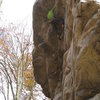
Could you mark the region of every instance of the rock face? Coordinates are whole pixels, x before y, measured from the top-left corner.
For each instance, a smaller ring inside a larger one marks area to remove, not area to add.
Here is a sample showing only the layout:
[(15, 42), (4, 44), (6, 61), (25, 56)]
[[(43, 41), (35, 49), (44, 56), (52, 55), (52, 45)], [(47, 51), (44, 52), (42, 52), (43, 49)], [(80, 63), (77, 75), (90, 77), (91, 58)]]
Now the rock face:
[[(80, 2), (80, 0), (37, 0), (33, 8), (33, 19), (34, 41), (33, 60), (34, 72), (36, 81), (41, 85), (46, 96), (51, 98), (51, 100), (100, 100), (100, 5), (98, 4), (94, 1)], [(55, 7), (54, 11), (55, 17), (50, 21), (48, 21), (47, 16), (49, 10), (54, 7)]]

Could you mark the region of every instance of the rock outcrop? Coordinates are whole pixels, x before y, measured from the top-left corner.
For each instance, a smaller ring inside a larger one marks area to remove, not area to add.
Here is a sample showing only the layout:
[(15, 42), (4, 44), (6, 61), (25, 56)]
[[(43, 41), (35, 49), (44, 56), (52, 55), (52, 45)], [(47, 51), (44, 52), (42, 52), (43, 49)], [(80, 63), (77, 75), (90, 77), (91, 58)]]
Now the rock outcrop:
[[(86, 2), (80, 2), (80, 0), (37, 0), (34, 6), (33, 11), (33, 19), (34, 41), (33, 60), (34, 72), (36, 81), (41, 85), (46, 96), (51, 98), (51, 100), (100, 100), (100, 5), (94, 1), (89, 0)], [(54, 12), (55, 17), (50, 21), (48, 21), (47, 16), (49, 10), (54, 7), (55, 7)]]

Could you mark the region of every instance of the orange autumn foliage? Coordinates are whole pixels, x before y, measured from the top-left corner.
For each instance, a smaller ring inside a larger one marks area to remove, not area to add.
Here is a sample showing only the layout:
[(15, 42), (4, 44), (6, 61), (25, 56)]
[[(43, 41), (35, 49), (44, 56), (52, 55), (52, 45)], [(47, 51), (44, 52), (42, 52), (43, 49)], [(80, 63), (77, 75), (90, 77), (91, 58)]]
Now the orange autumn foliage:
[(31, 68), (24, 71), (24, 85), (27, 89), (31, 89), (33, 87), (34, 83), (34, 82), (33, 69)]

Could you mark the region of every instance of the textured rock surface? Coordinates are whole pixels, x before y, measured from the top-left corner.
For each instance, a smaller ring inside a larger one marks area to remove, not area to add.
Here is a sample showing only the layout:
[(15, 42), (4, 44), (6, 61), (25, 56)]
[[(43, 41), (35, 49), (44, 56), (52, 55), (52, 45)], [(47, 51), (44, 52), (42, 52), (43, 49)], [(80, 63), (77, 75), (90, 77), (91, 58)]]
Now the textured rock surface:
[[(100, 100), (100, 47), (100, 5), (93, 1), (83, 2), (85, 3), (78, 1), (80, 0), (37, 0), (34, 6), (33, 13), (33, 19), (34, 41), (34, 45), (35, 47), (33, 51), (33, 62), (35, 77), (37, 82), (41, 85), (46, 96), (50, 97), (53, 100)], [(55, 17), (51, 22), (47, 20), (47, 15), (49, 10), (55, 6), (55, 12), (54, 10)]]

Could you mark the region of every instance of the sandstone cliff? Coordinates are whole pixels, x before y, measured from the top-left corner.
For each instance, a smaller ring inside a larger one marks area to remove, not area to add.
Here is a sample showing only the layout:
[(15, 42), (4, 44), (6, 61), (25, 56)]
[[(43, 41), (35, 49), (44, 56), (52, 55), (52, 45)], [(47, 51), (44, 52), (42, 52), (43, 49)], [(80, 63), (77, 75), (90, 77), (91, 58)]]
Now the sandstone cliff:
[[(94, 1), (80, 2), (80, 0), (37, 0), (33, 8), (33, 19), (34, 41), (33, 60), (34, 72), (36, 81), (41, 85), (46, 96), (50, 97), (51, 99), (52, 100), (100, 100), (100, 47), (100, 5), (98, 4)], [(55, 18), (51, 20), (53, 21), (48, 21), (47, 17), (48, 11), (53, 7), (55, 7), (54, 12)]]

